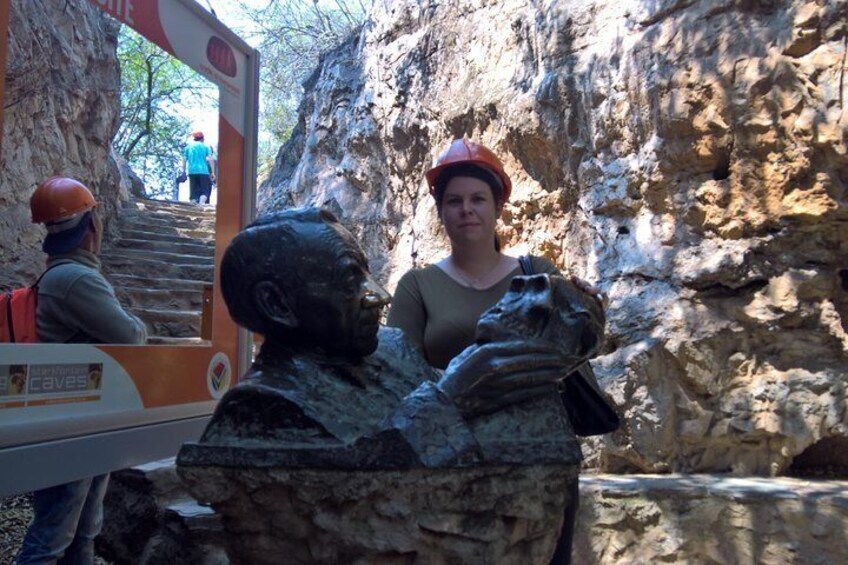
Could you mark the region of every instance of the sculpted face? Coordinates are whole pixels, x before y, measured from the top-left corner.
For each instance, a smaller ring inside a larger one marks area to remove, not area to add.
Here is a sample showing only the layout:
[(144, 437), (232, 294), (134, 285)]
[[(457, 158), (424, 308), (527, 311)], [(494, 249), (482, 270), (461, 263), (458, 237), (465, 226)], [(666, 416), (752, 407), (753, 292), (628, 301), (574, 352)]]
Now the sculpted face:
[(594, 299), (579, 290), (572, 284), (561, 277), (542, 274), (530, 276), (520, 276), (513, 279), (509, 290), (497, 304), (482, 315), (477, 326), (477, 343), (518, 340), (542, 340), (569, 354), (581, 353), (597, 347), (603, 332), (603, 314), (599, 305), (594, 303)]
[(230, 316), (240, 325), (265, 336), (263, 349), (310, 350), (319, 349), (331, 356), (361, 357), (372, 353), (377, 345), (377, 334), (381, 308), (388, 303), (390, 296), (371, 276), (365, 256), (353, 237), (330, 212), (314, 208), (288, 210), (260, 218), (240, 232), (228, 246), (221, 263), (221, 288)]
[(314, 338), (314, 342), (329, 353), (351, 356), (366, 356), (376, 349), (381, 310), (389, 301), (389, 295), (371, 276), (366, 258), (350, 233), (340, 223), (329, 223), (319, 226), (311, 235), (313, 241), (311, 257), (308, 261), (312, 273), (300, 275), (307, 282), (297, 296), (297, 314), (301, 328)]

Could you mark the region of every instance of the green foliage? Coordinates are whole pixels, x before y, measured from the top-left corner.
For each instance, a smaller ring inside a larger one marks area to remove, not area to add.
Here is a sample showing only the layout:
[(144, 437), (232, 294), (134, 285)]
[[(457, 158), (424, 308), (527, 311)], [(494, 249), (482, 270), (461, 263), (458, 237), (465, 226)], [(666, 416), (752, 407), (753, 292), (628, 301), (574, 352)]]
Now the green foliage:
[(123, 26), (119, 35), (118, 56), (121, 69), (121, 110), (119, 127), (113, 142), (114, 149), (123, 156), (138, 175), (144, 180), (148, 196), (173, 195), (176, 173), (181, 161), (183, 148), (190, 133), (191, 122), (187, 115), (187, 109), (200, 106), (217, 107), (217, 92), (214, 86), (188, 67), (126, 26)]
[(276, 143), (281, 144), (288, 139), (296, 123), (298, 106), (303, 96), (302, 84), (316, 68), (321, 54), (338, 46), (357, 28), (364, 22), (366, 7), (362, 0), (268, 0), (264, 7), (254, 8), (241, 1), (241, 8), (254, 23), (254, 30), (240, 30), (244, 33), (258, 35), (260, 39), (258, 48), (262, 55), (260, 116), (261, 128), (269, 132)]

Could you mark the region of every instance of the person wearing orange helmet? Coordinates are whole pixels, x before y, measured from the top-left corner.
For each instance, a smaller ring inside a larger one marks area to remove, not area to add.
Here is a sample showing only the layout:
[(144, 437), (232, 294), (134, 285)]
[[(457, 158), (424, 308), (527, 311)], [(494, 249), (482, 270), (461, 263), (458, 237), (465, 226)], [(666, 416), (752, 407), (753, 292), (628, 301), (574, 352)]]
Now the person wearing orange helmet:
[[(515, 257), (502, 253), (496, 231), (497, 221), (511, 193), (512, 183), (500, 159), (488, 147), (464, 138), (454, 140), (424, 175), (451, 248), (451, 254), (434, 264), (406, 272), (397, 285), (386, 324), (402, 329), (408, 339), (420, 347), (429, 363), (438, 369), (445, 369), (452, 360), (474, 343), (478, 320), (484, 312), (495, 305), (506, 293), (514, 276), (544, 273), (561, 276), (560, 272), (549, 260), (537, 256)], [(576, 479), (570, 493), (571, 503), (566, 507), (563, 529), (552, 563), (569, 564), (579, 491)], [(599, 295), (599, 290), (579, 279), (571, 278), (576, 285), (590, 294)], [(585, 363), (580, 369), (581, 373), (592, 370)]]
[[(89, 189), (79, 181), (66, 177), (50, 177), (37, 187), (30, 200), (32, 222), (45, 225), (47, 232), (42, 248), (48, 254), (47, 269), (39, 282), (36, 315), (36, 328), (39, 340), (45, 343), (113, 343), (142, 344), (146, 339), (146, 328), (142, 321), (122, 308), (110, 283), (101, 275), (98, 255), (102, 241), (103, 225), (97, 213), (97, 202)], [(17, 560), (18, 564), (63, 562), (74, 563), (93, 563), (93, 541), (102, 526), (102, 503), (108, 482), (108, 473), (36, 491), (33, 497), (34, 518), (26, 534)]]
[(204, 135), (202, 131), (194, 131), (192, 135), (192, 141), (185, 147), (182, 165), (182, 172), (188, 176), (190, 189), (190, 201), (204, 204), (210, 202), (212, 185), (215, 179), (214, 169), (215, 165), (211, 148), (204, 143)]
[[(500, 160), (489, 148), (464, 138), (453, 141), (425, 176), (442, 224), (451, 246), (451, 253), (437, 263), (410, 271), (401, 278), (396, 289), (388, 319), (388, 325), (402, 328), (409, 339), (421, 346), (430, 364), (443, 370), (456, 355), (473, 342), (478, 319), (483, 312), (495, 304), (506, 292), (513, 277), (522, 274), (519, 259), (501, 252), (496, 232), (496, 223), (511, 193), (512, 183)], [(531, 258), (536, 273), (560, 274), (549, 260), (539, 257)]]

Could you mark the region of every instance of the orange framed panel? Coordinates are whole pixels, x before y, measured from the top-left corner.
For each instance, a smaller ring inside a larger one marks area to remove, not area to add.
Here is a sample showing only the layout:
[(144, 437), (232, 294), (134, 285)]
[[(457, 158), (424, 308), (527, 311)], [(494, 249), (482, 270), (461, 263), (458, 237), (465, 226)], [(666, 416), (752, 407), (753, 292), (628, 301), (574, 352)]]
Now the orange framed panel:
[[(181, 442), (196, 439), (217, 402), (250, 363), (250, 336), (230, 320), (218, 285), (220, 262), (230, 240), (254, 216), (259, 54), (192, 0), (75, 0), (93, 4), (146, 37), (219, 86), (219, 172), (210, 345), (175, 346), (63, 345), (58, 344), (0, 345), (0, 495), (23, 492), (176, 454)], [(7, 35), (11, 0), (0, 0), (0, 38)], [(75, 453), (86, 455), (72, 465), (49, 465), (45, 462), (62, 460)], [(11, 386), (13, 366), (18, 384)], [(6, 40), (0, 53), (5, 56)]]

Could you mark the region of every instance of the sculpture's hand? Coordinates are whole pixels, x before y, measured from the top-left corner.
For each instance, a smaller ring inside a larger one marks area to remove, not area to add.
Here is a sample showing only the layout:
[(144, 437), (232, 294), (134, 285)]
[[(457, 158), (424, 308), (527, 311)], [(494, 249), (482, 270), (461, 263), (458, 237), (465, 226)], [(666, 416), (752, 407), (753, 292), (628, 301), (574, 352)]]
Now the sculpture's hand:
[(609, 297), (606, 292), (603, 291), (591, 283), (582, 279), (575, 275), (568, 276), (568, 278), (575, 286), (587, 294), (596, 297), (606, 311), (609, 302)]
[(582, 291), (594, 297), (599, 300), (604, 310), (606, 310), (608, 305), (609, 299), (608, 295), (599, 288), (584, 280), (574, 275), (570, 275), (569, 280)]
[(572, 367), (574, 361), (552, 347), (542, 343), (526, 341), (490, 342), (481, 346), (473, 345), (465, 350), (450, 363), (438, 385), (441, 390), (454, 402), (464, 416), (474, 416), (495, 411), (508, 405), (526, 400), (549, 391), (555, 382), (562, 379)]

